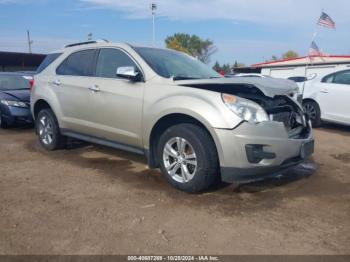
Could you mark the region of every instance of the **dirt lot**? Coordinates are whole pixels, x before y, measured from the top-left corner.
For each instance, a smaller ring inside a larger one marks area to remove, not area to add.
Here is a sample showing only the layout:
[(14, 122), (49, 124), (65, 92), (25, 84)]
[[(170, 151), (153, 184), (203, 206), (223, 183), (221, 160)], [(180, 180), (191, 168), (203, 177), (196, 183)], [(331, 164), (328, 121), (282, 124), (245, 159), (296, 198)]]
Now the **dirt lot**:
[(290, 171), (285, 177), (260, 183), (239, 186), (235, 185), (224, 186), (202, 195), (191, 195), (179, 192), (167, 185), (158, 171), (146, 169), (145, 160), (141, 157), (97, 146), (87, 145), (74, 145), (71, 149), (54, 152), (45, 152), (38, 143), (32, 129), (0, 130), (0, 254), (195, 254), (350, 254), (350, 128), (327, 126), (315, 131), (316, 151), (311, 162)]

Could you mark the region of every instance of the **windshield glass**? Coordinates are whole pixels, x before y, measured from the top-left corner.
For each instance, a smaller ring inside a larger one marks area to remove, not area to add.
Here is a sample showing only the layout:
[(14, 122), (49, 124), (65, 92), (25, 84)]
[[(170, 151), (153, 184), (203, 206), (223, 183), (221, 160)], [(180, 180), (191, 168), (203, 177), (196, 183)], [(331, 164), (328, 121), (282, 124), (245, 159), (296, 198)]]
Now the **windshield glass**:
[(29, 81), (24, 78), (24, 77), (17, 75), (0, 75), (0, 90), (14, 90), (25, 89), (29, 89), (30, 87)]
[(139, 47), (135, 49), (139, 54), (154, 71), (159, 75), (166, 78), (174, 78), (174, 80), (197, 79), (201, 79), (218, 78), (222, 77), (219, 74), (203, 63), (192, 57), (183, 53), (171, 50), (165, 49)]

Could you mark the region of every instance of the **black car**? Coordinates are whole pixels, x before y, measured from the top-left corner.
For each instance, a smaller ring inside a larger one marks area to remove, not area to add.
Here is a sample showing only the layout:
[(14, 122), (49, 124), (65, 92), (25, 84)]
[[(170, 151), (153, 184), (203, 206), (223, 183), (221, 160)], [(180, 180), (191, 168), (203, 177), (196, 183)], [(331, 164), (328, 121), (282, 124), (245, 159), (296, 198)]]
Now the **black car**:
[(29, 73), (10, 73), (0, 72), (0, 127), (5, 128), (13, 126), (17, 124), (32, 124), (33, 121), (30, 110), (30, 90), (33, 78), (33, 76)]

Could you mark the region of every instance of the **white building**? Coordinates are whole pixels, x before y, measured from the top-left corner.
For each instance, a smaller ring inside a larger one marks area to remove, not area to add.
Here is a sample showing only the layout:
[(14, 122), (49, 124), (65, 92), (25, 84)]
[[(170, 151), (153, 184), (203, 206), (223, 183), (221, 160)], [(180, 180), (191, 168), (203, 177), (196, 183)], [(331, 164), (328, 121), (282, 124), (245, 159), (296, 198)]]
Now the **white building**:
[(256, 69), (261, 69), (261, 74), (266, 75), (273, 77), (280, 78), (286, 78), (299, 76), (306, 76), (310, 75), (314, 73), (321, 74), (326, 74), (350, 68), (350, 56), (342, 56), (328, 55), (330, 56), (312, 57), (302, 57), (293, 59), (289, 59), (267, 62), (255, 64), (250, 67)]

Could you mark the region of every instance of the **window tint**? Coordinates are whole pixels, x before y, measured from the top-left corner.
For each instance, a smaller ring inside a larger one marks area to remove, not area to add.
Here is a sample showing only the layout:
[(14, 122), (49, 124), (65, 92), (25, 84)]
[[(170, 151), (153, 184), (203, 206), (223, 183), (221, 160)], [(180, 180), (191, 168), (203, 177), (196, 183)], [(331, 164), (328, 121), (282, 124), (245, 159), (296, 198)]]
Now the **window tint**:
[(39, 73), (43, 71), (45, 69), (61, 55), (63, 53), (55, 53), (51, 54), (48, 54), (37, 69), (37, 71), (35, 72)]
[(85, 50), (77, 52), (72, 54), (67, 58), (64, 61), (56, 70), (57, 74), (62, 75), (83, 76), (92, 76), (94, 72), (95, 62), (95, 58), (96, 50)]
[(337, 73), (334, 78), (333, 83), (339, 84), (343, 84), (350, 85), (350, 69), (349, 71), (345, 71)]
[(138, 53), (155, 72), (159, 75), (166, 78), (170, 78), (172, 77), (177, 80), (194, 79), (201, 79), (218, 78), (223, 77), (210, 68), (208, 65), (204, 64), (196, 59), (187, 55), (183, 53), (172, 50), (166, 49), (147, 48), (139, 47), (135, 47), (135, 49)]
[(104, 49), (101, 49), (99, 53), (96, 70), (96, 76), (98, 77), (113, 78), (118, 78), (116, 75), (117, 69), (118, 67), (131, 66), (135, 67), (136, 70), (138, 70), (136, 65), (127, 54), (120, 50), (108, 48)]

